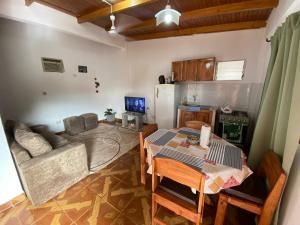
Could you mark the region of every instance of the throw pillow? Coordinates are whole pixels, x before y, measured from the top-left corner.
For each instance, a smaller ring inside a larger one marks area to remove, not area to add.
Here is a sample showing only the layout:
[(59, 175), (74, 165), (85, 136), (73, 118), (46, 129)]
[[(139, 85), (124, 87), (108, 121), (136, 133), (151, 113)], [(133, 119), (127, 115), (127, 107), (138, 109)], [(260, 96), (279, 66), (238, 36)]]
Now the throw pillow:
[(27, 150), (28, 150), (32, 157), (34, 157), (48, 152), (52, 150), (52, 146), (46, 141), (44, 137), (41, 136), (41, 135), (28, 130), (15, 128), (15, 131), (14, 136), (15, 134), (15, 139), (21, 146)]

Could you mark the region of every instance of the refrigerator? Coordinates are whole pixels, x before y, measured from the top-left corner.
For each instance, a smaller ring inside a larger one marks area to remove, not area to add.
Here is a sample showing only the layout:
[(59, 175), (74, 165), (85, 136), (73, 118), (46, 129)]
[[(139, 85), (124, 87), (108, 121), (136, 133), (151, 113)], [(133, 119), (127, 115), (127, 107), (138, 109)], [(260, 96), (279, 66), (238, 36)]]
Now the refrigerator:
[(180, 101), (180, 86), (175, 84), (159, 84), (155, 86), (155, 120), (158, 125), (159, 130), (160, 129), (168, 129), (175, 128), (177, 123), (177, 108)]

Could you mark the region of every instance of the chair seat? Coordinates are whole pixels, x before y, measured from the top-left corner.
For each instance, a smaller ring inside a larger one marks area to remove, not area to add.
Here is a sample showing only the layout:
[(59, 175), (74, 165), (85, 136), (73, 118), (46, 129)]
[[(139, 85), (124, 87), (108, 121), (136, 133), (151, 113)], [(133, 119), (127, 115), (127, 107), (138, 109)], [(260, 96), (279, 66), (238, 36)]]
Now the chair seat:
[(194, 194), (191, 189), (190, 187), (184, 185), (174, 181), (165, 177), (164, 177), (160, 183), (159, 182), (158, 188), (169, 194), (174, 196), (193, 205), (193, 206), (197, 206), (198, 204), (199, 197), (199, 193)]
[(238, 186), (228, 189), (223, 190), (222, 192), (231, 196), (233, 196), (252, 202), (257, 204), (262, 205), (267, 196), (268, 193), (266, 184), (264, 178), (257, 176), (254, 173), (253, 175), (246, 179), (242, 184), (243, 185)]

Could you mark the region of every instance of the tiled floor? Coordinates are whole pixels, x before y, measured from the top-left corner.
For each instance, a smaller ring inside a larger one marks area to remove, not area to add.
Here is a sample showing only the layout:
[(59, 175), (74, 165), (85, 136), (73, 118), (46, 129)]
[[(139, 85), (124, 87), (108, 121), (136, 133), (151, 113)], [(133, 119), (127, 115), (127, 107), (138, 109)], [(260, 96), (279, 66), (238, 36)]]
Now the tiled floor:
[[(87, 224), (91, 225), (98, 224), (105, 225), (109, 224), (122, 225), (147, 225), (151, 224), (151, 177), (148, 177), (146, 188), (140, 184), (139, 157), (138, 148), (135, 148), (100, 171), (87, 177), (53, 199), (39, 207), (33, 207), (27, 199), (16, 206), (0, 213), (0, 225), (18, 225), (22, 224), (27, 225), (31, 224), (42, 225), (70, 225), (83, 225)], [(159, 213), (161, 217), (167, 224), (180, 225), (186, 225), (191, 224), (184, 219), (172, 213), (160, 208)], [(213, 224), (214, 220), (215, 210), (213, 207), (205, 206), (204, 225)]]

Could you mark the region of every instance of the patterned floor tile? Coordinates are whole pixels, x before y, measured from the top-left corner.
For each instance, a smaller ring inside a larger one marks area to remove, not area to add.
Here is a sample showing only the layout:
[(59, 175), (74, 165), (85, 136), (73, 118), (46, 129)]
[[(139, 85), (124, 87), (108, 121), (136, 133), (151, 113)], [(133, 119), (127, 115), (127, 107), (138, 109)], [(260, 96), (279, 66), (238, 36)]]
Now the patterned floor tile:
[(95, 193), (86, 188), (73, 196), (68, 196), (63, 199), (64, 200), (57, 201), (57, 205), (58, 204), (61, 211), (65, 212), (67, 216), (74, 221), (76, 221), (89, 210), (92, 208), (95, 203), (96, 199), (98, 195)]
[(101, 198), (98, 198), (92, 208), (91, 208), (85, 213), (76, 221), (75, 221), (77, 225), (109, 225), (113, 223), (116, 218), (120, 215), (120, 212), (112, 206), (107, 202), (101, 202)]
[[(46, 203), (38, 207), (33, 207), (27, 199), (16, 206), (0, 213), (0, 225), (93, 225), (151, 225), (151, 176), (147, 174), (146, 181), (146, 186), (140, 184), (139, 152), (138, 146), (115, 161), (105, 168), (90, 175), (53, 199)], [(159, 217), (168, 224), (173, 225), (190, 225), (192, 223), (168, 210), (160, 207), (158, 213)], [(203, 225), (214, 225), (215, 207), (210, 207), (205, 205), (204, 212)], [(229, 209), (227, 215), (226, 221), (224, 225), (234, 225), (239, 224), (239, 213), (233, 212)], [(253, 225), (253, 223), (242, 223), (245, 225)]]

